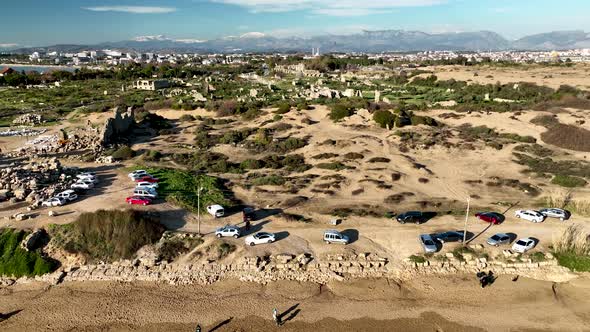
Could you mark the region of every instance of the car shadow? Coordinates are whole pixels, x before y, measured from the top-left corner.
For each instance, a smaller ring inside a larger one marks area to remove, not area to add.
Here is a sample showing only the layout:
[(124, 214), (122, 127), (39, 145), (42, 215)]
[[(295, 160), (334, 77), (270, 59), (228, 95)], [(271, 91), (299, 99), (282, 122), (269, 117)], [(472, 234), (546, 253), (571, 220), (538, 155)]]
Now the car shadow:
[(269, 223), (271, 221), (269, 220), (264, 220), (256, 224), (251, 225), (249, 229), (246, 229), (243, 222), (236, 225), (241, 225), (241, 231), (242, 235), (240, 236), (248, 236), (252, 234), (254, 234), (263, 230), (263, 226)]
[(509, 242), (509, 244), (512, 244), (517, 238), (517, 234), (513, 233), (506, 233), (506, 235), (508, 235), (510, 239)]
[(429, 211), (427, 212), (425, 212), (422, 214), (423, 216), (421, 223), (426, 223), (428, 222), (437, 216), (438, 214), (437, 212)]
[(281, 231), (283, 232), (278, 232), (274, 234), (275, 236), (275, 242), (281, 241), (282, 240), (286, 238), (290, 235), (290, 233), (286, 231)]
[(349, 238), (349, 244), (351, 244), (359, 240), (359, 234), (358, 230), (354, 229), (347, 229), (341, 232), (341, 233)]

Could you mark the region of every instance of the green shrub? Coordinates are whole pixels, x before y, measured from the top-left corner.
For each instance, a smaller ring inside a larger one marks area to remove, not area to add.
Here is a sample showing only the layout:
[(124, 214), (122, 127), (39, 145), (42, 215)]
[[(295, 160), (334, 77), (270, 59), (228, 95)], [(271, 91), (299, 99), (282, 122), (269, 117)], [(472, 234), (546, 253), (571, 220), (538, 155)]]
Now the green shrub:
[(331, 111), (329, 117), (335, 122), (339, 121), (354, 114), (355, 110), (352, 108), (342, 104), (336, 104), (332, 106)]
[(25, 276), (31, 277), (52, 272), (57, 267), (55, 263), (44, 258), (37, 251), (27, 251), (20, 247), (20, 243), (29, 233), (23, 231), (8, 229), (4, 229), (0, 231), (0, 276), (9, 276), (18, 278)]
[(80, 253), (86, 256), (91, 261), (103, 261), (110, 262), (118, 260), (131, 258), (139, 248), (145, 245), (154, 243), (159, 240), (164, 231), (164, 227), (156, 220), (141, 212), (132, 210), (99, 210), (95, 212), (82, 213), (74, 223), (67, 225), (53, 227), (51, 232), (55, 239), (57, 244), (62, 246), (66, 250), (73, 253)]
[(193, 115), (188, 114), (184, 114), (178, 119), (182, 122), (190, 122), (195, 120), (195, 117), (191, 116)]
[(284, 118), (281, 115), (277, 114), (276, 113), (273, 117), (273, 121), (276, 122), (281, 120)]
[(135, 151), (133, 150), (128, 146), (123, 146), (115, 151), (112, 155), (113, 158), (117, 160), (127, 160), (133, 158), (135, 155)]
[(259, 177), (253, 179), (251, 182), (252, 185), (257, 186), (262, 186), (267, 185), (278, 186), (283, 185), (286, 183), (286, 179), (280, 176), (276, 175), (271, 175), (267, 176)]
[(411, 255), (409, 258), (410, 261), (416, 263), (424, 263), (426, 262), (426, 258), (422, 256), (418, 255)]
[(227, 256), (236, 250), (236, 246), (230, 243), (224, 242), (219, 242), (216, 247), (217, 259), (221, 259)]
[(162, 153), (158, 151), (152, 150), (148, 150), (144, 153), (143, 158), (146, 161), (159, 161), (162, 157)]
[(342, 170), (350, 168), (349, 167), (340, 162), (333, 162), (329, 163), (322, 163), (315, 165), (315, 167), (323, 169), (334, 170), (338, 170), (336, 171)]
[(394, 125), (396, 118), (394, 114), (389, 111), (385, 110), (379, 110), (374, 113), (373, 118), (373, 119), (380, 127), (392, 129)]
[(285, 114), (289, 112), (291, 108), (291, 105), (288, 103), (281, 103), (278, 107), (278, 108), (274, 113), (278, 115)]
[(264, 163), (259, 160), (253, 159), (247, 159), (240, 163), (240, 168), (245, 169), (259, 169), (264, 167)]
[(583, 179), (578, 177), (558, 174), (552, 179), (551, 183), (562, 186), (563, 187), (571, 188), (578, 187), (582, 187), (586, 185), (588, 183)]

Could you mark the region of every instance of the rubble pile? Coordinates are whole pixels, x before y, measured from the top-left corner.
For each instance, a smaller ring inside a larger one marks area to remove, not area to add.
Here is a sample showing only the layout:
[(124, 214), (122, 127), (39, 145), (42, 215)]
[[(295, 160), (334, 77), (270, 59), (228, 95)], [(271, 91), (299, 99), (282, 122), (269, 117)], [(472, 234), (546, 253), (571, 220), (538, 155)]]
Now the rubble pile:
[(42, 200), (51, 196), (55, 193), (67, 189), (69, 179), (57, 158), (50, 158), (38, 162), (20, 163), (13, 163), (11, 166), (0, 169), (0, 195), (6, 197), (11, 197), (15, 201), (21, 201), (25, 200), (35, 206), (39, 204)]
[(47, 131), (47, 129), (33, 129), (24, 128), (20, 129), (10, 129), (2, 131), (0, 131), (0, 136), (4, 137), (13, 136), (22, 136), (26, 137), (33, 136), (41, 135)]
[(23, 125), (32, 126), (37, 125), (43, 123), (42, 115), (38, 114), (34, 114), (28, 113), (19, 116), (13, 120), (13, 124), (18, 125)]

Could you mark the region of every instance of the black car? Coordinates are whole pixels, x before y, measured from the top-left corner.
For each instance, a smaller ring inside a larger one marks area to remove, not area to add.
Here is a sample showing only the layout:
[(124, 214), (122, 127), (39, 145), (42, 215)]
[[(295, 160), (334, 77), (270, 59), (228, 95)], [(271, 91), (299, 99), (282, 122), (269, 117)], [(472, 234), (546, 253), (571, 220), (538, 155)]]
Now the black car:
[(438, 241), (442, 243), (449, 242), (462, 242), (464, 237), (464, 235), (463, 231), (449, 231), (447, 232), (440, 233), (434, 235), (433, 238)]
[(421, 212), (417, 211), (410, 211), (401, 214), (396, 217), (396, 219), (399, 223), (403, 224), (408, 223), (415, 223), (417, 224), (422, 223), (426, 221), (425, 215)]

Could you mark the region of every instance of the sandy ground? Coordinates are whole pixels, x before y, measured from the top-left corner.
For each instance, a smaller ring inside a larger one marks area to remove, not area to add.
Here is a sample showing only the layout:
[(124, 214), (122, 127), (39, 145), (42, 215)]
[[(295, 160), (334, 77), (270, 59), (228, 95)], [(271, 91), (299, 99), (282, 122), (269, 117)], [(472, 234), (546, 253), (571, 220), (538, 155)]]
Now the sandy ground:
[[(339, 331), (343, 330), (360, 331), (588, 331), (590, 320), (590, 280), (578, 279), (568, 283), (556, 284), (520, 278), (516, 281), (501, 275), (490, 288), (481, 289), (472, 275), (441, 278), (418, 278), (406, 283), (398, 283), (392, 280), (364, 280), (349, 282), (336, 282), (323, 285), (282, 282), (265, 285), (226, 281), (207, 286), (174, 286), (152, 283), (126, 283), (104, 282), (68, 283), (50, 287), (40, 284), (19, 285), (0, 290), (0, 312), (10, 317), (0, 323), (1, 331), (193, 331), (198, 323), (207, 331)], [(270, 319), (273, 307), (283, 315), (284, 325), (278, 329)]]
[(590, 89), (590, 82), (587, 75), (590, 71), (590, 66), (583, 64), (577, 64), (571, 67), (526, 66), (521, 68), (514, 67), (480, 66), (475, 67), (453, 66), (434, 66), (423, 69), (431, 71), (439, 78), (443, 80), (454, 79), (458, 81), (470, 81), (482, 84), (495, 84), (497, 81), (503, 84), (521, 82), (528, 82), (551, 87), (555, 89), (562, 85), (568, 85), (584, 89)]

